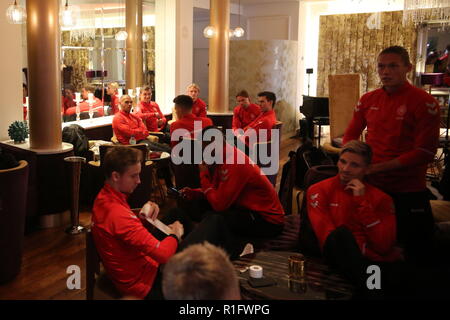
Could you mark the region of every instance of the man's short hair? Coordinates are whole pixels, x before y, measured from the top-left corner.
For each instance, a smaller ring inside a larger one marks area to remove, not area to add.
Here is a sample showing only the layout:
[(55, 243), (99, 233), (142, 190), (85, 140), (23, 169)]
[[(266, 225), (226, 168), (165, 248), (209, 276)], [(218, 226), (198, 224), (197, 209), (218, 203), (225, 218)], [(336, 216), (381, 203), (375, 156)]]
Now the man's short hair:
[(175, 97), (173, 101), (175, 104), (183, 108), (188, 110), (192, 109), (193, 105), (193, 100), (190, 96), (186, 95), (180, 95), (176, 97)]
[(249, 95), (247, 91), (246, 90), (242, 90), (240, 91), (236, 94), (236, 98), (240, 96), (242, 97), (249, 98)]
[(104, 168), (104, 172), (107, 179), (111, 177), (112, 172), (116, 171), (121, 174), (125, 172), (128, 167), (136, 164), (142, 162), (142, 152), (137, 149), (129, 147), (118, 146), (114, 146), (108, 150), (103, 160), (102, 167)]
[(146, 87), (142, 87), (144, 88), (140, 91), (141, 93), (145, 91), (150, 91), (151, 92), (152, 91), (150, 86), (144, 86)]
[(409, 54), (407, 50), (403, 47), (399, 46), (391, 46), (389, 47), (384, 49), (380, 52), (379, 56), (383, 54), (396, 54), (400, 56), (405, 65), (409, 66), (410, 65), (411, 65)]
[(119, 84), (116, 82), (112, 82), (108, 84), (109, 87), (113, 89), (115, 90), (113, 91), (117, 91), (119, 87)]
[(199, 85), (198, 85), (195, 83), (191, 83), (191, 84), (187, 86), (187, 90), (191, 89), (189, 88), (194, 88), (198, 90), (200, 93), (200, 89)]
[(85, 87), (84, 85), (84, 89), (89, 92), (94, 93), (96, 89), (94, 86), (90, 85), (86, 85)]
[(265, 98), (269, 101), (272, 101), (273, 103), (272, 105), (274, 109), (276, 102), (276, 97), (275, 93), (268, 91), (264, 91), (257, 94), (258, 97), (267, 97)]
[(162, 286), (164, 297), (169, 300), (212, 300), (229, 299), (229, 295), (235, 292), (239, 292), (238, 281), (235, 270), (224, 250), (206, 242), (202, 244), (195, 244), (190, 246), (181, 252), (173, 256), (164, 267), (163, 274)]
[(372, 150), (370, 146), (368, 144), (358, 140), (351, 140), (344, 145), (340, 152), (340, 156), (346, 152), (350, 152), (361, 156), (364, 160), (367, 165), (371, 164), (372, 156)]
[(119, 103), (123, 104), (121, 103), (126, 99), (128, 99), (132, 101), (132, 99), (129, 95), (125, 94), (127, 95), (122, 95), (119, 100)]

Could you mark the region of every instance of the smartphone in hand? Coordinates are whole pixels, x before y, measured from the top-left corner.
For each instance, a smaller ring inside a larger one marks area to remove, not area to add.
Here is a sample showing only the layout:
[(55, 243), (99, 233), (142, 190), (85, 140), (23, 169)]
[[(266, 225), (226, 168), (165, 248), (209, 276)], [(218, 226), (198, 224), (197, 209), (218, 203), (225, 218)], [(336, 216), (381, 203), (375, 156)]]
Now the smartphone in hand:
[(169, 187), (168, 189), (173, 193), (180, 197), (182, 197), (182, 193), (177, 189), (174, 187)]

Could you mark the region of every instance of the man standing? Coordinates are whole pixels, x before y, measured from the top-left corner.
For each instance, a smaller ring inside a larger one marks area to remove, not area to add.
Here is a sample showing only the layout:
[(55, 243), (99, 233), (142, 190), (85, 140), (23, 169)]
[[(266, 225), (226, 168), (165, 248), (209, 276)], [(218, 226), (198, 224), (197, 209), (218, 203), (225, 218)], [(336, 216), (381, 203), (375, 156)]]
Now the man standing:
[(344, 135), (344, 144), (351, 140), (358, 139), (363, 130), (367, 127), (367, 135), (366, 140), (373, 150), (373, 163), (368, 171), (370, 183), (391, 195), (395, 204), (397, 220), (397, 233), (399, 242), (405, 246), (407, 256), (419, 258), (418, 254), (428, 251), (433, 233), (434, 224), (425, 181), (426, 176), (427, 164), (432, 161), (437, 149), (439, 133), (439, 105), (433, 97), (424, 91), (411, 85), (407, 80), (407, 74), (412, 68), (408, 53), (403, 47), (395, 46), (384, 49), (378, 56), (378, 73), (383, 87), (363, 95), (355, 108), (353, 118)]
[(243, 129), (257, 118), (261, 112), (261, 110), (259, 106), (250, 102), (249, 94), (246, 90), (242, 90), (236, 95), (236, 99), (238, 104), (234, 109), (232, 125), (233, 130), (241, 128)]

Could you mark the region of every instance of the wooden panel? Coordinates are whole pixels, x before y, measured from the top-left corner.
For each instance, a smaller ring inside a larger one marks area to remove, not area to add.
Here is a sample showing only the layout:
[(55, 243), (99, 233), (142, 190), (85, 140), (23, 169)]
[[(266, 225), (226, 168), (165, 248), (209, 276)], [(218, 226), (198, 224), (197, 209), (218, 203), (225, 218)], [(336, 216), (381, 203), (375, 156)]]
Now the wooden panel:
[(343, 135), (353, 115), (353, 110), (357, 103), (360, 95), (360, 74), (343, 74), (341, 75), (328, 75), (329, 91), (329, 106), (330, 128), (330, 135), (331, 139)]

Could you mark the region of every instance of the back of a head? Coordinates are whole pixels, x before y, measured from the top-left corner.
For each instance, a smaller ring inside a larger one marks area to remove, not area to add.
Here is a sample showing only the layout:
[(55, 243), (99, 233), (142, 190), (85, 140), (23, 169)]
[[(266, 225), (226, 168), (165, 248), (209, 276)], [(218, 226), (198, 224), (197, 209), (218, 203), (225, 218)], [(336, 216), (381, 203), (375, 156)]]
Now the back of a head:
[(206, 242), (203, 244), (198, 244), (192, 245), (181, 252), (174, 255), (164, 267), (162, 285), (165, 298), (169, 300), (228, 300), (240, 298), (238, 281), (234, 268), (224, 250)]
[(173, 103), (174, 101), (175, 105), (180, 107), (185, 110), (191, 110), (193, 106), (193, 100), (190, 96), (186, 95), (178, 95), (178, 96), (174, 98)]
[(258, 93), (257, 97), (266, 97), (267, 100), (273, 102), (272, 106), (274, 109), (276, 102), (276, 97), (275, 93), (268, 91), (265, 91)]
[(411, 65), (409, 54), (407, 50), (403, 47), (399, 46), (391, 46), (384, 49), (380, 52), (379, 56), (385, 54), (395, 54), (400, 56), (405, 65)]
[(130, 147), (119, 146), (116, 146), (109, 148), (103, 160), (102, 166), (107, 179), (111, 177), (112, 172), (124, 173), (128, 167), (136, 164), (142, 161), (142, 153), (140, 150)]
[(96, 89), (94, 86), (90, 85), (86, 85), (84, 88), (85, 90), (89, 92), (94, 93)]

